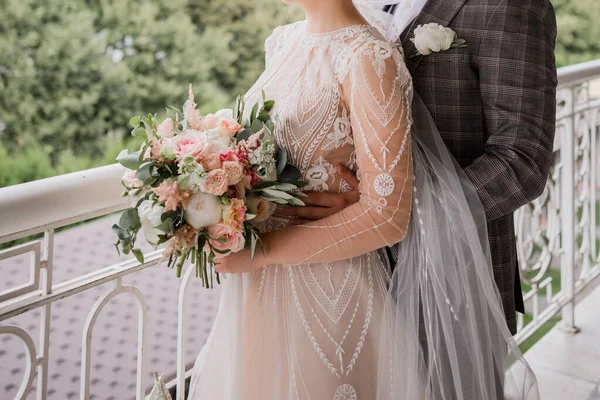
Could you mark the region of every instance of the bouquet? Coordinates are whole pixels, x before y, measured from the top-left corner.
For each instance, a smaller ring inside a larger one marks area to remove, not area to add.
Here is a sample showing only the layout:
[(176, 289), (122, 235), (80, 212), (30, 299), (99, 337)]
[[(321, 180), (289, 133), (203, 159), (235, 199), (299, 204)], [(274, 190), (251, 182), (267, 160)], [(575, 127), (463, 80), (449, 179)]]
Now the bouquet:
[[(206, 287), (214, 285), (212, 264), (215, 257), (249, 248), (253, 258), (257, 247), (261, 247), (256, 224), (269, 218), (278, 204), (300, 206), (305, 204), (297, 197), (305, 195), (299, 190), (305, 184), (298, 169), (287, 163), (288, 156), (285, 148), (277, 148), (273, 137), (274, 124), (270, 116), (275, 101), (265, 99), (254, 105), (247, 120), (243, 122), (244, 104), (242, 98), (237, 99), (235, 108), (203, 116), (198, 112), (191, 85), (188, 98), (181, 111), (173, 107), (167, 109), (167, 118), (159, 123), (157, 114), (130, 118), (133, 137), (143, 137), (144, 141), (139, 151), (131, 152), (124, 150), (116, 158), (127, 170), (121, 179), (125, 190), (124, 195), (131, 199), (132, 207), (123, 212), (118, 223), (112, 227), (118, 238), (115, 246), (126, 254), (133, 253), (140, 262), (144, 263), (142, 251), (135, 246), (138, 234), (141, 230), (147, 242), (154, 246), (165, 244), (163, 255), (168, 261), (168, 266), (176, 268), (178, 278), (186, 259), (196, 265), (196, 273)], [(215, 273), (216, 281), (220, 284), (219, 275)]]

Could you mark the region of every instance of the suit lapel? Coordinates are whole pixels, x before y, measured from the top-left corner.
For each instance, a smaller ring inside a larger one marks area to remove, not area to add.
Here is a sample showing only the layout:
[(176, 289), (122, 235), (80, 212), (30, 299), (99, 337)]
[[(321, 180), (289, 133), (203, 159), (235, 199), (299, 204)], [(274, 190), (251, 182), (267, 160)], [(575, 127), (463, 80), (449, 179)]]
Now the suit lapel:
[(410, 39), (414, 37), (414, 29), (420, 25), (424, 25), (430, 23), (437, 23), (445, 27), (449, 25), (467, 0), (428, 0), (423, 9), (417, 17), (406, 29), (400, 36), (400, 40), (405, 54), (407, 67), (412, 75), (423, 58), (423, 56), (411, 56), (416, 53), (416, 48)]

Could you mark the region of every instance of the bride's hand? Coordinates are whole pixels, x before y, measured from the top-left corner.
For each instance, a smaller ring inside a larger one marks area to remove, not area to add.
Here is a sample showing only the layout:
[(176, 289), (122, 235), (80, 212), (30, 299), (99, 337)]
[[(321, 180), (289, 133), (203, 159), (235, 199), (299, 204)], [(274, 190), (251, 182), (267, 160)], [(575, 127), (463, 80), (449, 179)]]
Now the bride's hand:
[(251, 251), (248, 249), (244, 249), (235, 253), (231, 253), (215, 259), (214, 262), (216, 272), (221, 273), (237, 274), (253, 272), (265, 266), (266, 265), (266, 261), (260, 250), (257, 250), (253, 261), (251, 258)]
[(336, 194), (320, 192), (307, 192), (307, 197), (301, 199), (305, 202), (306, 206), (302, 207), (280, 207), (274, 215), (281, 218), (288, 219), (290, 225), (299, 225), (328, 217), (359, 201), (360, 194), (358, 188), (359, 182), (356, 176), (355, 172), (342, 165), (337, 165), (337, 171), (339, 176), (347, 182), (352, 188), (350, 192)]

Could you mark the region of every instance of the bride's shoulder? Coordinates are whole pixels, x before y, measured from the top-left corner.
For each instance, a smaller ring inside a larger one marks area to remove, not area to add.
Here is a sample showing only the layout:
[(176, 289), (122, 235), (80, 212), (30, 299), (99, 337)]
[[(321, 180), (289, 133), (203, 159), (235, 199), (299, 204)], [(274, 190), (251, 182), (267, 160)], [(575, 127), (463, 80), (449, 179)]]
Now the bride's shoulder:
[(286, 37), (288, 37), (301, 27), (302, 21), (298, 21), (293, 23), (282, 25), (275, 28), (272, 32), (267, 38), (265, 42), (265, 46), (266, 50), (275, 49), (279, 43), (279, 45), (284, 42)]
[(372, 71), (381, 77), (386, 70), (396, 71), (396, 75), (400, 74), (404, 75), (408, 74), (405, 63), (402, 48), (386, 40), (373, 28), (368, 30), (353, 41), (348, 43), (348, 47), (342, 52), (346, 54), (341, 57), (342, 62), (338, 63), (341, 69), (340, 77), (343, 79), (349, 71), (359, 71), (362, 73)]

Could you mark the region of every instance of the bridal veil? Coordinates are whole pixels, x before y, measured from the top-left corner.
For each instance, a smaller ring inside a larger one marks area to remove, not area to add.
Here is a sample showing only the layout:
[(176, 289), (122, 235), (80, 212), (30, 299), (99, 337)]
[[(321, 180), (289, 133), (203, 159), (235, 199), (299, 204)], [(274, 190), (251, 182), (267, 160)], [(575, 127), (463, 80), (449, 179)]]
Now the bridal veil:
[[(406, 239), (391, 249), (396, 261), (387, 299), (396, 314), (387, 321), (394, 327), (382, 330), (392, 336), (380, 339), (393, 357), (379, 362), (393, 362), (393, 377), (379, 377), (380, 385), (388, 385), (404, 399), (421, 399), (424, 387), (427, 399), (464, 400), (539, 399), (536, 379), (507, 327), (498, 291), (494, 279), (487, 235), (486, 218), (478, 197), (469, 180), (447, 150), (428, 110), (415, 92), (413, 106), (413, 124), (414, 190), (412, 215)], [(406, 18), (412, 18), (404, 8), (392, 14), (382, 11), (384, 6), (399, 3), (391, 0), (354, 0), (355, 4), (368, 21), (380, 30), (386, 39), (394, 42), (400, 35), (399, 30)]]

